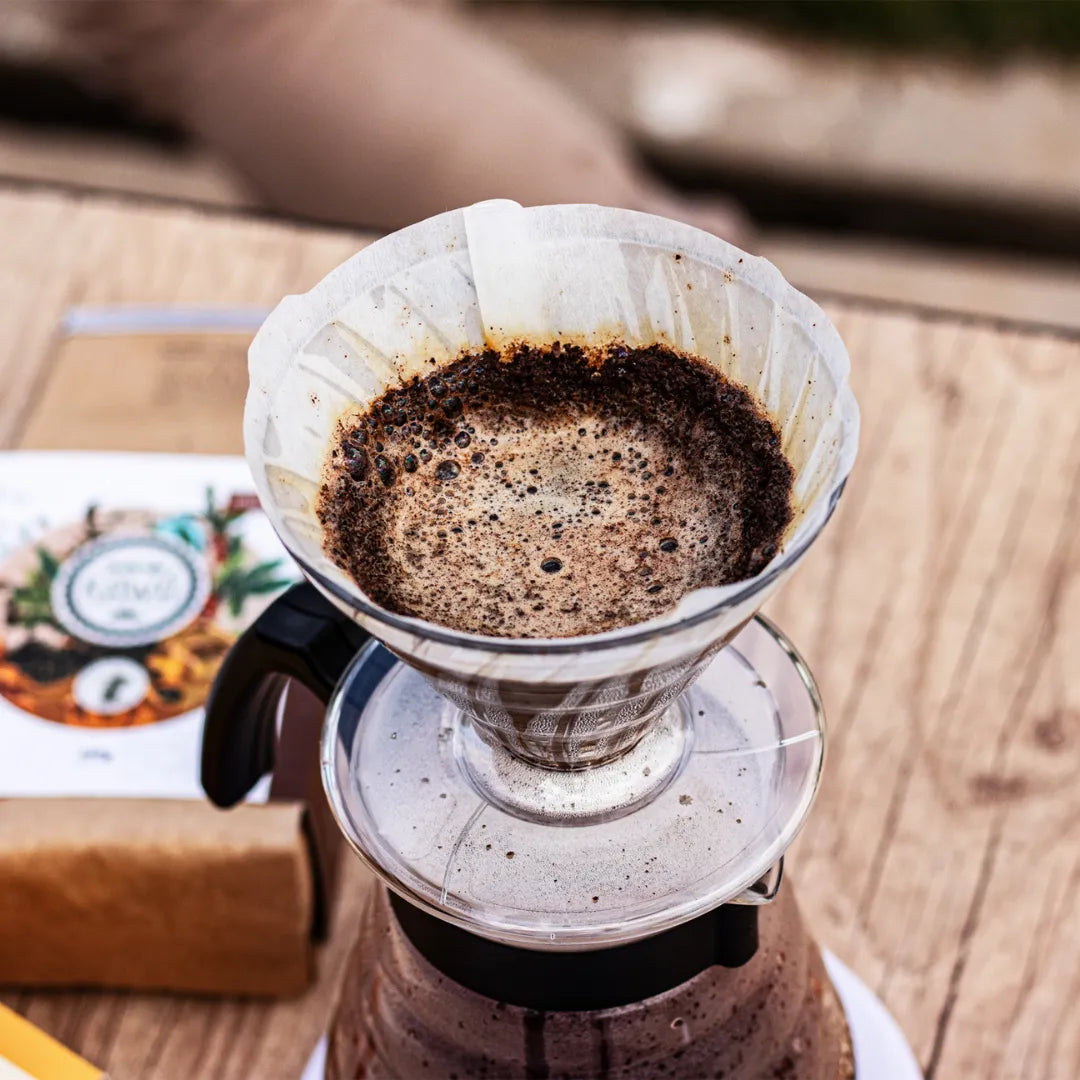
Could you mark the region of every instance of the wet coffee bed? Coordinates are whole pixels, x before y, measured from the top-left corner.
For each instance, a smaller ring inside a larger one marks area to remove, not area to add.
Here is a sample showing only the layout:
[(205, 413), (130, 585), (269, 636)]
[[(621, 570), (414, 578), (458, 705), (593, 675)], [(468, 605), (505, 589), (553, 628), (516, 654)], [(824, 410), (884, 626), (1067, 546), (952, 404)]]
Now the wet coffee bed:
[(658, 345), (633, 350), (617, 343), (596, 353), (554, 343), (546, 348), (526, 347), (467, 356), (383, 394), (366, 411), (343, 418), (328, 461), (319, 507), (327, 551), (373, 600), (390, 610), (469, 632), (510, 637), (561, 637), (600, 632), (649, 619), (673, 607), (686, 592), (752, 577), (773, 557), (791, 515), (792, 468), (782, 452), (778, 431), (749, 395), (703, 362)]

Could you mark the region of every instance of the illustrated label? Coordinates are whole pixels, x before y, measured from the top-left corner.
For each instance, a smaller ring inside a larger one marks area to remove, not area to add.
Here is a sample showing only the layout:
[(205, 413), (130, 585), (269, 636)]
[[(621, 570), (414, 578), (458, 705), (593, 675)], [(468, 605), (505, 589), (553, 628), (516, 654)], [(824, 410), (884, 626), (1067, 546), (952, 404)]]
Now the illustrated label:
[[(251, 492), (245, 459), (196, 456), (0, 451), (0, 801), (12, 797), (113, 797), (206, 799), (200, 781), (203, 708), (223, 660), (237, 638), (297, 575)], [(252, 794), (252, 801), (267, 801), (267, 781)]]
[(118, 648), (127, 648), (152, 644), (182, 630), (200, 614), (210, 595), (211, 583), (205, 561), (188, 545), (164, 535), (110, 536), (83, 545), (61, 565), (51, 587), (51, 602), (56, 618), (71, 635), (92, 644)]

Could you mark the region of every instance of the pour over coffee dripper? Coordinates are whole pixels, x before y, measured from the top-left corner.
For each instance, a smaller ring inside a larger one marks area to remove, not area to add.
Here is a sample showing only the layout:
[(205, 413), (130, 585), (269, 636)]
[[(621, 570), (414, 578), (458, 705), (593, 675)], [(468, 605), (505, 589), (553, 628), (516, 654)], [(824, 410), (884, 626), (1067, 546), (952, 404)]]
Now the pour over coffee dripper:
[[(691, 227), (629, 211), (570, 206), (530, 208), (500, 201), (447, 213), (379, 241), (350, 259), (305, 297), (287, 298), (272, 314), (253, 344), (244, 441), (262, 505), (308, 580), (344, 617), (341, 635), (314, 647), (302, 665), (279, 656), (278, 669), (307, 678), (321, 663), (324, 695), (338, 667), (359, 645), (355, 624), (377, 639), (362, 649), (330, 698), (321, 751), (323, 781), (335, 816), (349, 843), (397, 895), (421, 911), (501, 946), (574, 954), (652, 939), (733, 901), (755, 905), (775, 895), (780, 860), (810, 808), (824, 755), (822, 716), (812, 679), (788, 641), (755, 613), (806, 552), (832, 512), (854, 460), (859, 425), (843, 345), (819, 308), (785, 283), (773, 267)], [(315, 506), (338, 419), (415, 373), (429, 374), (466, 351), (557, 341), (594, 345), (664, 343), (702, 358), (754, 393), (780, 429), (783, 450), (795, 469), (794, 515), (777, 556), (751, 581), (694, 591), (662, 618), (602, 634), (563, 639), (506, 639), (463, 633), (388, 611), (376, 604), (325, 554)], [(204, 777), (228, 750), (210, 702)], [(238, 794), (223, 788), (211, 796), (224, 803)], [(225, 665), (219, 693), (235, 680)]]

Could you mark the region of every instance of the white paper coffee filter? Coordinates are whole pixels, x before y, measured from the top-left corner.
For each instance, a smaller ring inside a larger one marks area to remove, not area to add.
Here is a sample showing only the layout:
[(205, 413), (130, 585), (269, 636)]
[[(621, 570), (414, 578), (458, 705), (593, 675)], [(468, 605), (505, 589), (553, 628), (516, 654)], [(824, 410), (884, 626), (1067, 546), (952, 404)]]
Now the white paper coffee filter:
[[(511, 201), (495, 201), (451, 211), (387, 236), (356, 254), (305, 295), (282, 300), (250, 346), (250, 386), (245, 413), (245, 449), (263, 505), (287, 545), (312, 569), (352, 596), (362, 595), (354, 582), (325, 555), (315, 507), (325, 462), (341, 415), (366, 405), (392, 384), (458, 359), (463, 351), (527, 341), (542, 345), (558, 340), (602, 347), (618, 340), (632, 347), (663, 343), (699, 356), (754, 393), (782, 431), (783, 449), (794, 467), (796, 514), (777, 559), (800, 547), (818, 531), (855, 459), (859, 424), (858, 409), (848, 384), (849, 360), (841, 339), (818, 306), (790, 286), (772, 265), (694, 227), (650, 215), (586, 204), (524, 208)], [(747, 587), (743, 584), (696, 591), (655, 625), (721, 603)]]

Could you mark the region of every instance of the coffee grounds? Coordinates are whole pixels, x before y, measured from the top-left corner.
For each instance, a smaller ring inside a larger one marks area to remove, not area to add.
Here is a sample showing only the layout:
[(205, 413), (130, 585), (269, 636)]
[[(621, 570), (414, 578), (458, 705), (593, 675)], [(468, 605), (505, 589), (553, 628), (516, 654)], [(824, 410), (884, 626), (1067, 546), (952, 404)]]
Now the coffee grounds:
[(391, 610), (470, 633), (526, 638), (596, 633), (654, 618), (695, 588), (722, 585), (755, 575), (774, 555), (790, 516), (793, 470), (781, 450), (779, 432), (748, 393), (700, 360), (659, 345), (635, 349), (616, 344), (597, 354), (557, 343), (547, 348), (521, 346), (507, 353), (471, 354), (382, 395), (363, 413), (342, 420), (327, 466), (318, 508), (327, 552), (377, 604)]

